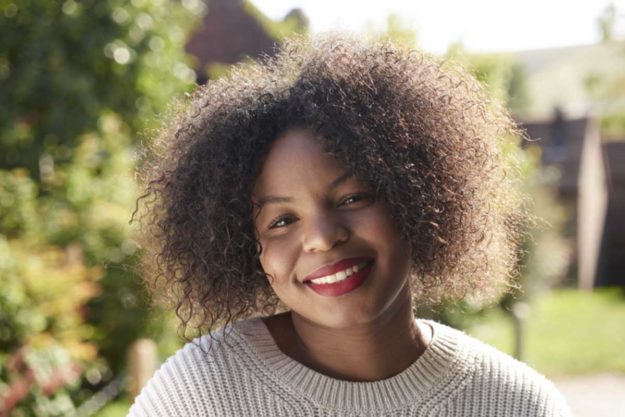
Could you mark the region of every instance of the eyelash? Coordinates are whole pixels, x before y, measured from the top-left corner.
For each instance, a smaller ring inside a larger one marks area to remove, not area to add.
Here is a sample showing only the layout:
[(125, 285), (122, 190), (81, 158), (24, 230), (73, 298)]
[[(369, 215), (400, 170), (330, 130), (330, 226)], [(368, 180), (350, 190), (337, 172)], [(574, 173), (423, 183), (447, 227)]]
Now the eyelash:
[(269, 229), (271, 229), (284, 227), (289, 224), (287, 224), (283, 226), (278, 226), (277, 224), (282, 221), (287, 220), (293, 216), (279, 216), (279, 217), (275, 219), (270, 222)]
[(339, 205), (340, 206), (345, 205), (348, 200), (353, 199), (354, 199), (353, 203), (368, 199), (370, 197), (368, 194), (364, 193), (355, 193), (357, 194), (352, 194), (347, 196)]
[[(339, 203), (338, 208), (347, 204), (353, 204), (365, 200), (371, 199), (371, 195), (364, 193), (358, 193), (352, 194), (346, 197)], [(270, 222), (268, 228), (270, 229), (286, 227), (289, 223), (282, 226), (277, 225), (282, 221), (286, 221), (291, 220), (296, 216), (288, 215), (281, 215), (274, 219)], [(350, 202), (350, 200), (354, 200)]]

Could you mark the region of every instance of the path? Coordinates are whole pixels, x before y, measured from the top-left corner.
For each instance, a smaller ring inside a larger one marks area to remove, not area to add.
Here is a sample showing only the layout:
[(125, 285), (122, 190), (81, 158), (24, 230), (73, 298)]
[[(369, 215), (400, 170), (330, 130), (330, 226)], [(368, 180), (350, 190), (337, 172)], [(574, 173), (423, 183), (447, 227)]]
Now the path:
[(553, 379), (554, 383), (566, 399), (572, 410), (575, 417), (625, 417), (625, 375), (615, 375), (605, 374), (603, 375), (568, 377), (560, 379)]

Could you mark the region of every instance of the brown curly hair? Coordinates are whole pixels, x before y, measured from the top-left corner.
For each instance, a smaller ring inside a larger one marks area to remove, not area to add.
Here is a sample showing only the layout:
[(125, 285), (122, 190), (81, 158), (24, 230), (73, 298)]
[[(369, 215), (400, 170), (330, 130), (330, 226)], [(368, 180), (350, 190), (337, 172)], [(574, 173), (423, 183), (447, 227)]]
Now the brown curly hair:
[(297, 38), (286, 41), (273, 57), (235, 67), (228, 77), (209, 82), (173, 109), (174, 121), (165, 126), (150, 147), (139, 172), (146, 189), (139, 208), (146, 277), (158, 292), (173, 295), (184, 333), (191, 325), (205, 331), (237, 319), (275, 312), (280, 305), (259, 262), (259, 243), (256, 238), (251, 197), (252, 187), (272, 142), (290, 127), (306, 127), (318, 134), (328, 152), (337, 157), (359, 178), (367, 183), (389, 207), (399, 231), (412, 245), (412, 285), (417, 303), (435, 303), (445, 299), (459, 300), (469, 294), (486, 294), (506, 285), (517, 261), (518, 221), (521, 217), (514, 165), (503, 160), (502, 149), (509, 144), (516, 146), (515, 126), (504, 110), (489, 101), (479, 83), (453, 63), (441, 61), (420, 52), (399, 48), (388, 42), (362, 42), (345, 35), (333, 34), (315, 38)]

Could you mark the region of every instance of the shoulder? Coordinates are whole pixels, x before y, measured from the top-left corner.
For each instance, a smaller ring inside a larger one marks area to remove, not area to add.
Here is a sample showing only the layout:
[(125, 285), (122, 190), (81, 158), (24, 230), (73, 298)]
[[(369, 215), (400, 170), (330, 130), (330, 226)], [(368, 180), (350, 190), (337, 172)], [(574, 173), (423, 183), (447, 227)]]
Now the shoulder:
[(224, 399), (232, 396), (230, 391), (244, 385), (243, 380), (248, 379), (247, 375), (250, 371), (249, 357), (246, 353), (247, 347), (238, 333), (238, 324), (225, 327), (212, 333), (193, 340), (167, 359), (138, 395), (129, 413), (129, 417), (192, 416), (201, 415), (205, 416), (222, 415), (225, 408)]
[(482, 342), (459, 331), (440, 324), (434, 323), (435, 331), (444, 332), (458, 340), (459, 350), (458, 360), (471, 369), (470, 375), (456, 400), (466, 404), (470, 404), (476, 410), (475, 415), (540, 416), (571, 416), (570, 411), (561, 395), (550, 381), (527, 365)]

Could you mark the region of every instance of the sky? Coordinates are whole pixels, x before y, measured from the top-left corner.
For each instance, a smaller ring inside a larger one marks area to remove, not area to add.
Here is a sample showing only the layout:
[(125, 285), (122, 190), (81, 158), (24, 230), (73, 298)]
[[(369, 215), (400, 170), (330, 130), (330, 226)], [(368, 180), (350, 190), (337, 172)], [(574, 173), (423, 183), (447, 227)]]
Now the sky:
[(381, 1), (369, 0), (252, 0), (253, 4), (272, 19), (280, 19), (293, 8), (300, 7), (310, 19), (312, 33), (333, 29), (357, 31), (369, 24), (382, 29), (387, 16), (392, 13), (398, 15), (405, 22), (416, 29), (419, 46), (430, 52), (443, 53), (451, 43), (460, 41), (469, 52), (489, 52), (516, 51), (596, 43), (601, 38), (596, 20), (610, 3), (615, 4), (619, 15), (618, 34), (625, 34), (625, 0), (425, 0), (385, 0)]

